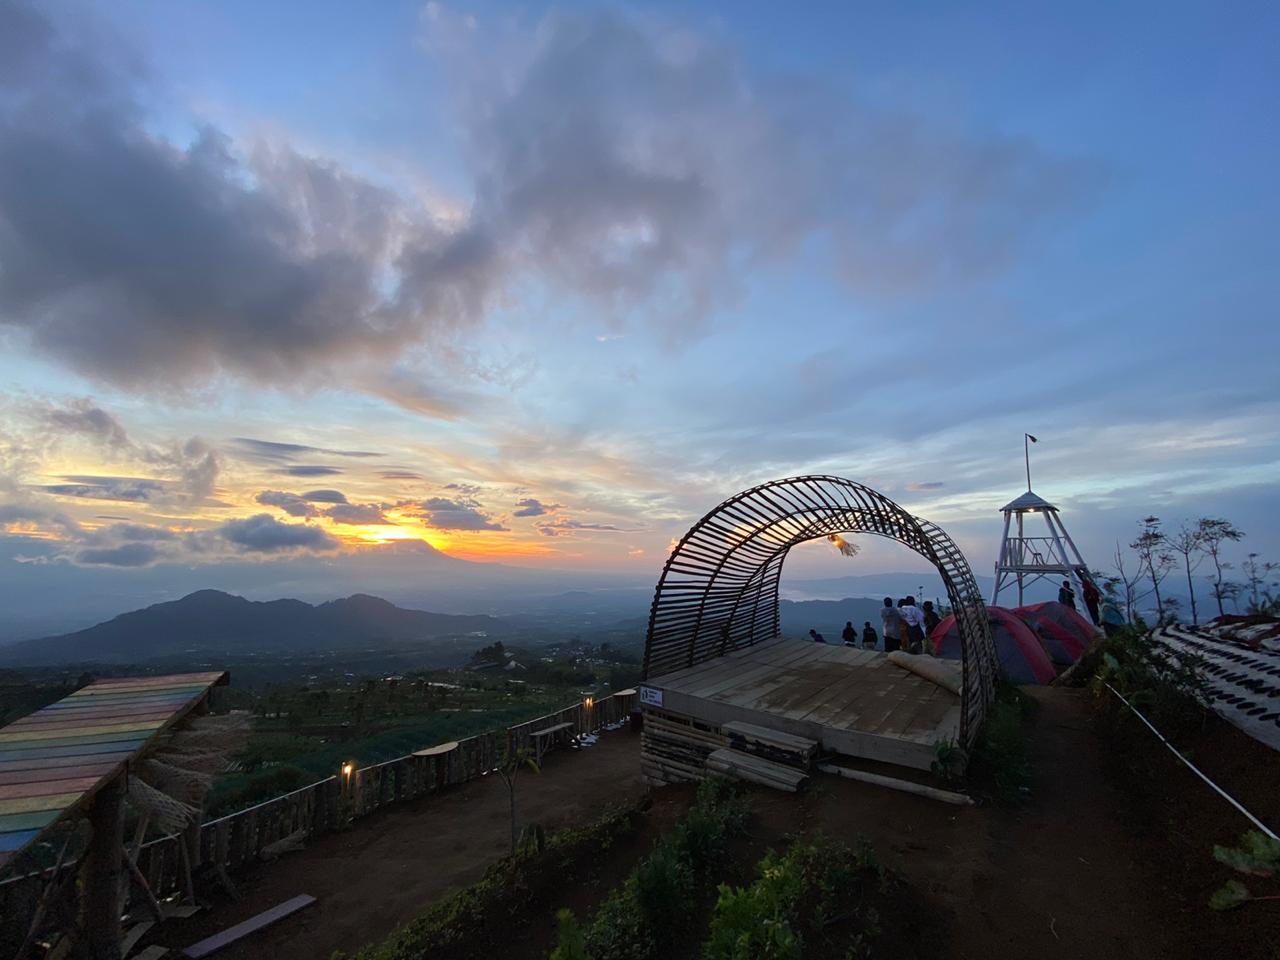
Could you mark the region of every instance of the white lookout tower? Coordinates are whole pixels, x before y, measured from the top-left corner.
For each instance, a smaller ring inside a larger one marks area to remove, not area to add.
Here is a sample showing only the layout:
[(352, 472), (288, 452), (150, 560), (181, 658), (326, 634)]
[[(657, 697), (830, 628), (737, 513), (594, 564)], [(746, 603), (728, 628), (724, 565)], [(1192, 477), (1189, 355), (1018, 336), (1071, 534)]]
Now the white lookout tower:
[[(1023, 454), (1027, 456), (1028, 491), (1003, 507), (1004, 530), (995, 570), (995, 581), (991, 605), (998, 606), (1001, 592), (1010, 588), (1016, 582), (1017, 606), (1024, 605), (1024, 587), (1041, 579), (1052, 578), (1056, 581), (1071, 579), (1078, 599), (1084, 594), (1080, 571), (1088, 568), (1065, 528), (1056, 507), (1031, 491), (1026, 439), (1035, 442), (1034, 436), (1026, 435)], [(1026, 525), (1028, 514), (1042, 516), (1047, 529), (1047, 535), (1027, 535)]]

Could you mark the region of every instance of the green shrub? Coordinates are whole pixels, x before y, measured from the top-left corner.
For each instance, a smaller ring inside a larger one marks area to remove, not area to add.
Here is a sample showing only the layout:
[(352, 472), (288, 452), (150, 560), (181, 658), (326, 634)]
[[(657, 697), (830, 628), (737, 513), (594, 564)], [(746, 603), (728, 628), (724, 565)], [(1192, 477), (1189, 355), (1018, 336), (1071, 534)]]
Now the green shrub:
[(725, 862), (728, 840), (744, 831), (749, 813), (748, 805), (733, 782), (718, 777), (700, 783), (694, 806), (636, 867), (631, 876), (600, 905), (586, 931), (585, 944), (590, 960), (654, 960), (667, 954), (679, 935), (686, 933), (699, 907), (710, 900), (713, 880)]
[(558, 945), (550, 955), (549, 960), (592, 960), (587, 952), (584, 939), (573, 912), (567, 909), (562, 909), (557, 913), (558, 935)]
[(690, 862), (676, 843), (664, 841), (644, 860), (636, 867), (634, 874), (634, 895), (643, 918), (655, 931), (655, 938), (662, 946), (668, 938), (660, 934), (681, 925), (691, 906), (688, 896), (693, 877)]
[(1203, 721), (1208, 701), (1205, 683), (1199, 671), (1199, 659), (1194, 655), (1172, 650), (1154, 641), (1152, 637), (1140, 629), (1126, 626), (1098, 646), (1099, 659), (1094, 668), (1094, 681), (1096, 690), (1105, 681), (1167, 733)]
[(865, 841), (856, 849), (819, 836), (807, 841), (797, 841), (783, 858), (770, 851), (758, 864), (758, 878), (749, 886), (737, 889), (721, 884), (703, 960), (790, 960), (838, 955), (857, 955), (878, 932), (878, 915), (868, 900), (886, 890), (886, 873)]
[(721, 884), (708, 939), (703, 952), (704, 960), (800, 960), (802, 954), (801, 943), (790, 920), (802, 893), (803, 876), (787, 859), (779, 861), (771, 850), (759, 864), (759, 879), (747, 887), (736, 889)]
[(590, 960), (650, 960), (657, 955), (656, 944), (648, 932), (635, 889), (634, 879), (630, 879), (610, 894), (598, 909), (586, 935), (586, 944)]

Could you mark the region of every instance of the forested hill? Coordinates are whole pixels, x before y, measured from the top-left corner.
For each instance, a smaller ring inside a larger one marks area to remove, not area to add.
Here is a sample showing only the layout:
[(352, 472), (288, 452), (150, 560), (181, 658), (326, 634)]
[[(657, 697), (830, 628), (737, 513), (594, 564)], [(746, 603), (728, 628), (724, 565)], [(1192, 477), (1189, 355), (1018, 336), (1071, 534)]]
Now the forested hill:
[(0, 649), (0, 661), (16, 664), (46, 664), (83, 661), (125, 662), (190, 653), (272, 653), (298, 651), (349, 650), (373, 644), (416, 644), (468, 634), (504, 636), (512, 629), (503, 620), (485, 615), (451, 615), (401, 608), (381, 598), (360, 594), (315, 605), (290, 599), (260, 602), (213, 590), (202, 590), (171, 602), (159, 603), (73, 633), (22, 642)]

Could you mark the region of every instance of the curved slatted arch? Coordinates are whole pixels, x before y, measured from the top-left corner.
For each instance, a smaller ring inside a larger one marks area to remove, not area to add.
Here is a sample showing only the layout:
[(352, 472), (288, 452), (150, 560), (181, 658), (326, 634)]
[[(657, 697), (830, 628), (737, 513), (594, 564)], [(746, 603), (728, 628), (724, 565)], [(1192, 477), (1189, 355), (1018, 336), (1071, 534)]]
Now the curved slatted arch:
[(694, 525), (671, 553), (655, 591), (646, 640), (644, 677), (657, 677), (779, 636), (779, 589), (783, 564), (790, 549), (799, 543), (839, 533), (872, 534), (900, 542), (934, 563), (944, 583), (950, 604), (956, 612), (962, 639), (963, 698), (961, 742), (971, 744), (993, 695), (998, 667), (984, 601), (962, 552), (939, 526), (913, 516), (888, 498), (866, 486), (835, 476), (811, 475), (768, 482), (728, 498)]

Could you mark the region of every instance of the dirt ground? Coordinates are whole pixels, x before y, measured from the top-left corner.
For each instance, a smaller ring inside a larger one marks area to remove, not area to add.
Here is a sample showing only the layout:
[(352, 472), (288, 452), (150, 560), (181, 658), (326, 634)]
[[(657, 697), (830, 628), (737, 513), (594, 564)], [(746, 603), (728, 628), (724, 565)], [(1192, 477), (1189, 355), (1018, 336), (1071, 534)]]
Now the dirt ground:
[[(339, 949), (351, 952), (382, 937), (452, 889), (464, 887), (480, 879), (487, 867), (510, 850), (508, 794), (500, 778), (493, 774), (440, 795), (391, 806), (357, 822), (353, 831), (316, 838), (303, 850), (258, 867), (237, 881), (242, 898), (239, 902), (224, 901), (186, 921), (169, 921), (155, 941), (180, 949), (301, 893), (317, 897), (317, 904), (218, 953), (221, 960), (269, 957), (273, 960), (318, 960)], [(521, 820), (541, 824), (546, 831), (592, 819), (607, 802), (635, 797), (643, 791), (638, 768), (639, 738), (625, 732), (602, 735), (592, 748), (548, 754), (540, 774), (523, 773), (517, 781)]]
[[(802, 830), (848, 839), (870, 838), (882, 860), (906, 878), (905, 912), (919, 917), (910, 930), (888, 922), (881, 956), (981, 960), (988, 958), (1108, 958), (1177, 960), (1221, 956), (1270, 958), (1280, 938), (1280, 904), (1256, 904), (1231, 914), (1213, 914), (1204, 906), (1207, 891), (1222, 881), (1209, 856), (1212, 844), (1234, 837), (1246, 824), (1188, 772), (1170, 767), (1161, 772), (1161, 792), (1136, 795), (1115, 762), (1113, 747), (1092, 726), (1089, 692), (1039, 687), (1028, 691), (1041, 705), (1030, 731), (1034, 784), (1030, 801), (1015, 811), (992, 806), (957, 807), (829, 776), (819, 776), (802, 797), (752, 789), (754, 817), (744, 863)], [(324, 837), (241, 880), (244, 901), (220, 904), (187, 922), (167, 924), (161, 942), (180, 948), (301, 892), (315, 895), (318, 904), (220, 954), (224, 957), (311, 960), (377, 940), (449, 890), (472, 882), (507, 849), (506, 790), (496, 777), (487, 777), (450, 793), (388, 809), (360, 822), (350, 833)], [(605, 804), (638, 796), (645, 790), (638, 777), (638, 738), (625, 732), (605, 735), (582, 755), (564, 753), (549, 757), (543, 773), (521, 781), (522, 814), (548, 829), (589, 819)], [(650, 825), (633, 844), (608, 851), (590, 882), (564, 890), (563, 904), (587, 914), (693, 799), (687, 786), (657, 790)], [(554, 931), (551, 913), (520, 944), (513, 944), (507, 960), (544, 957)], [(1163, 763), (1155, 740), (1133, 748), (1151, 764)], [(1171, 845), (1167, 837), (1190, 830), (1198, 835)]]

